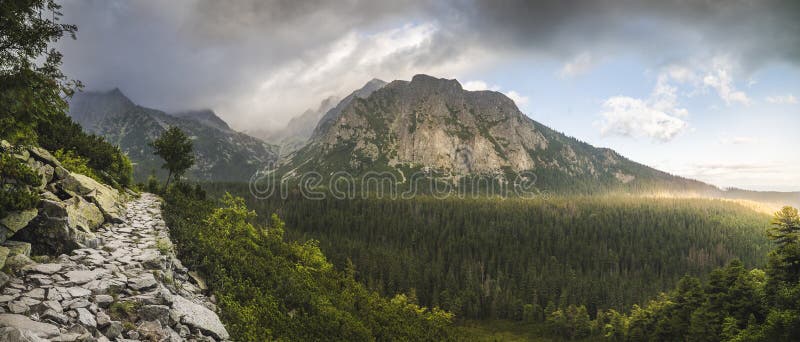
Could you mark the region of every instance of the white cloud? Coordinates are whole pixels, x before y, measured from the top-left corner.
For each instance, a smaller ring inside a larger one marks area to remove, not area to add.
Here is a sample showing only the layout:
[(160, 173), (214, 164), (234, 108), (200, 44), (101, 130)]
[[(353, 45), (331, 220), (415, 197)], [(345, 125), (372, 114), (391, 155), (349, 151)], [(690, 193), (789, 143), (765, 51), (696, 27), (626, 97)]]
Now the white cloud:
[(491, 85), (481, 80), (472, 80), (463, 83), (462, 88), (466, 90), (473, 91), (489, 90), (494, 91), (499, 91), (514, 101), (517, 106), (523, 106), (528, 103), (529, 97), (521, 95), (519, 92), (513, 90), (509, 91), (501, 91), (501, 87), (497, 85)]
[(489, 86), (486, 82), (479, 80), (471, 80), (473, 81), (468, 81), (463, 84), (462, 88), (466, 90), (471, 91), (489, 90), (496, 91), (500, 89), (498, 85)]
[(570, 61), (564, 64), (558, 74), (562, 78), (569, 78), (573, 77), (578, 76), (586, 72), (594, 66), (595, 61), (589, 53), (584, 52), (576, 56)]
[(655, 107), (649, 101), (623, 96), (615, 96), (606, 100), (603, 105), (604, 110), (602, 114), (603, 120), (600, 124), (601, 133), (605, 135), (614, 134), (634, 137), (645, 136), (664, 142), (671, 140), (688, 127), (687, 123), (681, 119)]
[(739, 103), (748, 106), (751, 102), (750, 98), (743, 92), (735, 89), (732, 74), (735, 65), (726, 57), (717, 57), (712, 60), (711, 67), (703, 78), (703, 84), (716, 90), (719, 96), (729, 105), (732, 103)]
[(791, 94), (786, 94), (788, 95), (783, 95), (769, 96), (765, 98), (766, 101), (770, 103), (777, 104), (798, 104), (798, 100), (795, 96)]
[(697, 77), (690, 69), (677, 66), (668, 66), (659, 75), (655, 86), (648, 99), (640, 99), (624, 96), (615, 96), (608, 99), (602, 104), (604, 110), (600, 115), (604, 118), (599, 124), (602, 135), (618, 135), (634, 137), (647, 137), (664, 142), (671, 140), (676, 136), (688, 128), (688, 123), (682, 119), (689, 115), (688, 110), (678, 106), (678, 88), (673, 82), (683, 83), (690, 82)]
[(528, 96), (524, 96), (515, 91), (510, 91), (505, 93), (505, 95), (512, 99), (515, 102), (517, 106), (523, 106), (527, 104), (529, 100)]

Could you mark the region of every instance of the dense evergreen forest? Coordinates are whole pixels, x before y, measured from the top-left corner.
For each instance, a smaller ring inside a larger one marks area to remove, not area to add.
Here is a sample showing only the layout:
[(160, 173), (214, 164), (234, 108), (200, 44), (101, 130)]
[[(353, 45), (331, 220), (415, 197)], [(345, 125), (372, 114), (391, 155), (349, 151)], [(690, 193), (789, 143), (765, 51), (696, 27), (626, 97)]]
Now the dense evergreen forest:
[(354, 265), (357, 279), (387, 295), (404, 293), (417, 298), (420, 304), (441, 307), (463, 318), (497, 318), (521, 320), (527, 317), (542, 317), (547, 307), (566, 307), (570, 304), (584, 304), (591, 316), (603, 309), (625, 310), (672, 286), (684, 275), (702, 276), (737, 257), (749, 266), (763, 266), (769, 245), (765, 234), (769, 217), (729, 202), (716, 200), (648, 199), (632, 197), (559, 197), (547, 199), (437, 199), (422, 197), (410, 200), (368, 199), (340, 200), (305, 200), (295, 196), (287, 199), (257, 200), (248, 194), (246, 185), (206, 184), (207, 189), (216, 194), (233, 191), (248, 199), (248, 205), (262, 216), (276, 213), (288, 223), (287, 236), (294, 240), (316, 239), (327, 256), (341, 269)]

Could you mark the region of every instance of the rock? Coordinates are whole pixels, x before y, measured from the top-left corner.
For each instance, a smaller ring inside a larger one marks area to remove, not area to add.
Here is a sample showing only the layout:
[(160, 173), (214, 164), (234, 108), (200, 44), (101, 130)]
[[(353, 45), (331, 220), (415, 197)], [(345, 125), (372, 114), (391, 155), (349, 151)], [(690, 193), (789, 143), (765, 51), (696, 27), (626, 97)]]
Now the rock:
[(108, 220), (115, 223), (121, 223), (123, 211), (119, 206), (120, 196), (117, 190), (102, 184), (86, 176), (75, 173), (69, 173), (61, 182), (62, 188), (67, 191), (72, 191), (81, 195), (89, 199), (98, 206)]
[(32, 265), (25, 268), (24, 271), (39, 273), (44, 274), (51, 275), (58, 272), (63, 268), (62, 264), (54, 263), (49, 263), (43, 264)]
[(19, 255), (23, 255), (30, 258), (31, 250), (31, 244), (26, 242), (16, 241), (6, 241), (1, 245), (9, 249), (9, 256)]
[(106, 308), (111, 305), (114, 301), (114, 298), (110, 295), (99, 295), (95, 296), (95, 302), (98, 306), (102, 308)]
[(42, 199), (50, 200), (51, 201), (60, 201), (60, 198), (50, 191), (45, 191), (40, 194), (40, 195)]
[(9, 254), (10, 254), (10, 252), (9, 248), (1, 246), (0, 247), (0, 268), (4, 267), (5, 264)]
[(97, 326), (101, 328), (108, 326), (111, 322), (110, 318), (106, 313), (102, 311), (98, 311), (96, 314), (96, 318)]
[(30, 309), (29, 305), (27, 305), (24, 301), (18, 300), (19, 301), (14, 301), (9, 303), (8, 306), (8, 310), (12, 313), (16, 314), (20, 314), (27, 313)]
[(41, 178), (41, 183), (38, 189), (43, 190), (46, 186), (53, 178), (54, 174), (54, 170), (53, 166), (38, 161), (33, 158), (29, 158), (27, 161), (27, 165), (33, 170), (39, 174)]
[(137, 328), (137, 332), (139, 332), (141, 338), (146, 340), (159, 341), (163, 340), (166, 337), (161, 324), (159, 321), (145, 321), (140, 324)]
[(87, 233), (91, 233), (104, 222), (104, 218), (103, 214), (97, 206), (87, 201), (80, 197), (73, 197), (64, 201), (63, 200), (71, 228), (72, 227), (81, 230)]
[(230, 337), (227, 331), (217, 315), (212, 311), (200, 305), (190, 301), (180, 296), (175, 296), (173, 304), (173, 309), (179, 314), (182, 323), (188, 326), (199, 329), (204, 332), (209, 333), (218, 339), (227, 339)]
[(39, 300), (41, 300), (45, 299), (46, 295), (46, 290), (42, 288), (35, 288), (24, 294), (25, 296)]
[(6, 267), (7, 267), (14, 272), (16, 272), (22, 269), (26, 266), (34, 264), (35, 263), (26, 256), (21, 254), (11, 256), (6, 259)]
[(152, 274), (147, 273), (137, 278), (129, 279), (128, 286), (135, 290), (140, 291), (151, 289), (156, 287), (158, 283), (157, 282)]
[(21, 330), (23, 332), (31, 332), (37, 336), (43, 338), (49, 338), (59, 335), (59, 330), (55, 325), (44, 323), (34, 321), (25, 316), (16, 314), (0, 314), (0, 326), (11, 327)]
[(168, 306), (162, 305), (144, 305), (139, 309), (138, 314), (141, 319), (147, 321), (158, 321), (164, 326), (170, 326), (170, 310)]
[(40, 338), (34, 333), (30, 331), (23, 331), (17, 328), (11, 327), (4, 327), (0, 329), (0, 341), (9, 342), (46, 342), (46, 340)]
[(191, 270), (188, 274), (193, 283), (202, 291), (206, 291), (208, 289), (206, 283), (202, 277), (196, 272), (192, 271)]
[(80, 248), (88, 241), (96, 239), (95, 235), (82, 228), (94, 226), (97, 219), (97, 210), (92, 210), (88, 202), (79, 200), (69, 200), (69, 210), (67, 204), (63, 202), (44, 199), (40, 201), (40, 215), (32, 221), (28, 229), (23, 229), (16, 234), (19, 239), (36, 243), (34, 249), (40, 254), (56, 255), (69, 252), (75, 249)]
[(100, 277), (101, 275), (106, 274), (106, 270), (76, 270), (74, 271), (70, 271), (65, 274), (69, 282), (78, 285), (84, 284), (96, 279)]
[(70, 296), (75, 297), (83, 297), (91, 295), (91, 291), (80, 287), (71, 287), (66, 289), (67, 292)]
[(116, 338), (121, 336), (124, 329), (122, 323), (118, 321), (111, 321), (110, 323), (103, 332), (104, 335), (108, 338), (112, 340)]
[(61, 180), (65, 179), (68, 175), (69, 177), (70, 172), (64, 168), (59, 166), (55, 167), (55, 178)]
[(0, 220), (0, 225), (6, 229), (6, 235), (2, 239), (4, 240), (12, 236), (17, 232), (28, 225), (38, 214), (38, 210), (35, 208), (26, 210), (11, 212), (1, 219)]
[(54, 166), (61, 167), (61, 163), (46, 150), (42, 148), (34, 146), (28, 146), (28, 150), (31, 156), (47, 164)]
[(69, 317), (62, 313), (54, 311), (55, 310), (47, 309), (41, 316), (42, 319), (47, 320), (60, 324), (67, 324), (69, 321)]
[(97, 323), (95, 317), (85, 308), (78, 308), (74, 310), (77, 312), (77, 316), (78, 322), (84, 326), (84, 327), (95, 328), (97, 327)]
[(9, 282), (10, 278), (10, 277), (3, 272), (0, 272), (0, 289), (1, 289)]

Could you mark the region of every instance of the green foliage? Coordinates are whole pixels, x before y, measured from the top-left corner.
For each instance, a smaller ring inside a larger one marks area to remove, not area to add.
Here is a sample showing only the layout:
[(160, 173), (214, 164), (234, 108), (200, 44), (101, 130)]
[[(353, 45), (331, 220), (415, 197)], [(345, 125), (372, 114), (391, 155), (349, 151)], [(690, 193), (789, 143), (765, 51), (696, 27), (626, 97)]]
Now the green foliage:
[[(662, 294), (642, 308), (636, 304), (627, 316), (612, 310), (598, 313), (593, 326), (603, 327), (601, 331), (595, 331), (596, 336), (616, 341), (794, 341), (800, 333), (800, 281), (796, 277), (794, 266), (789, 260), (794, 256), (796, 245), (800, 244), (796, 236), (798, 229), (798, 214), (796, 209), (787, 207), (775, 214), (769, 236), (778, 247), (770, 253), (770, 262), (767, 272), (756, 269), (748, 271), (740, 260), (733, 260), (726, 267), (712, 271), (704, 283), (693, 277), (684, 277), (673, 291)], [(560, 309), (554, 311), (548, 320), (556, 328), (555, 333), (564, 338), (571, 338), (576, 330), (563, 327), (569, 327), (567, 316)]]
[(192, 140), (179, 128), (173, 125), (158, 138), (149, 144), (154, 150), (154, 154), (160, 156), (165, 162), (161, 167), (168, 170), (169, 174), (165, 183), (165, 187), (169, 187), (170, 178), (174, 175), (179, 178), (193, 165), (195, 160), (192, 150)]
[(199, 199), (195, 188), (175, 185), (166, 196), (165, 216), (182, 260), (205, 275), (210, 287), (217, 297), (223, 320), (234, 340), (251, 341), (276, 340), (339, 340), (358, 341), (381, 340), (447, 340), (451, 338), (449, 327), (453, 318), (451, 314), (435, 308), (431, 309), (420, 307), (409, 296), (399, 295), (389, 301), (355, 281), (353, 269), (337, 270), (323, 254), (316, 241), (310, 240), (302, 243), (285, 241), (285, 224), (273, 214), (266, 226), (256, 225), (256, 213), (247, 208), (243, 200), (226, 194), (218, 208), (211, 202)]
[(74, 37), (76, 26), (59, 23), (61, 6), (53, 0), (20, 0), (0, 2), (0, 76), (0, 136), (14, 144), (39, 145), (50, 151), (62, 149), (74, 153), (73, 157), (82, 159), (82, 163), (90, 167), (95, 177), (116, 186), (129, 186), (132, 179), (132, 165), (125, 155), (117, 148), (97, 136), (85, 134), (67, 115), (68, 104), (66, 98), (72, 95), (81, 86), (79, 82), (69, 80), (60, 69), (62, 56), (59, 52), (49, 47), (65, 35)]
[(72, 172), (79, 173), (85, 175), (102, 182), (101, 178), (95, 174), (94, 170), (88, 166), (88, 159), (76, 154), (74, 151), (67, 151), (60, 149), (54, 152), (54, 157), (60, 161), (63, 167)]
[(24, 162), (14, 156), (14, 151), (10, 149), (0, 148), (0, 218), (5, 217), (8, 212), (27, 209), (35, 207), (39, 199), (38, 193), (31, 190), (31, 187), (37, 187), (41, 185), (41, 177)]
[[(701, 276), (737, 257), (752, 265), (764, 265), (769, 245), (764, 233), (768, 217), (728, 202), (707, 200), (648, 199), (629, 197), (571, 197), (546, 199), (435, 199), (422, 196), (411, 200), (369, 199), (339, 200), (307, 200), (290, 195), (287, 199), (253, 200), (247, 204), (261, 215), (278, 212), (291, 228), (285, 232), (291, 240), (316, 239), (332, 263), (343, 269), (350, 259), (358, 270), (356, 278), (385, 295), (415, 291), (421, 305), (441, 307), (465, 318), (522, 320), (526, 317), (544, 317), (543, 308), (551, 301), (565, 309), (570, 304), (585, 305), (591, 318), (601, 309), (626, 310), (671, 287), (686, 274)], [(226, 184), (217, 186), (243, 195), (249, 194), (247, 188)], [(216, 187), (209, 184), (207, 188), (213, 195)]]
[(68, 105), (61, 94), (70, 95), (78, 84), (67, 79), (60, 69), (62, 54), (48, 47), (67, 34), (74, 37), (75, 26), (58, 23), (60, 6), (53, 0), (0, 1), (0, 80), (0, 138), (8, 140), (13, 144), (22, 143), (32, 144), (37, 142), (37, 127), (39, 123), (49, 121), (52, 117), (65, 114)]

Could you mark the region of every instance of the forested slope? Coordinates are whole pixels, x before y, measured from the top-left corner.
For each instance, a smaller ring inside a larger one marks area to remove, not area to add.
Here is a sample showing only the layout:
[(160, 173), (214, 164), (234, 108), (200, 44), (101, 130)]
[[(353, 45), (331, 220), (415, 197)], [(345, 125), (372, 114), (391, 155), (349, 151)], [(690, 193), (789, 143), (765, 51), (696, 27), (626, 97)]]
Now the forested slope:
[[(419, 197), (412, 200), (367, 199), (314, 201), (291, 197), (286, 200), (253, 200), (243, 185), (238, 191), (251, 201), (249, 205), (261, 214), (276, 212), (288, 223), (287, 235), (295, 240), (318, 239), (322, 249), (340, 269), (352, 262), (358, 279), (386, 294), (413, 293), (421, 304), (439, 306), (466, 318), (500, 318), (521, 319), (528, 303), (539, 316), (550, 302), (556, 305), (585, 304), (591, 313), (606, 308), (626, 309), (670, 287), (684, 274), (701, 276), (737, 257), (750, 266), (763, 265), (768, 245), (764, 232), (768, 223), (767, 216), (726, 201), (693, 199), (646, 199), (634, 197), (565, 197), (546, 199), (438, 199)], [(226, 184), (213, 191), (237, 189), (234, 184)]]

